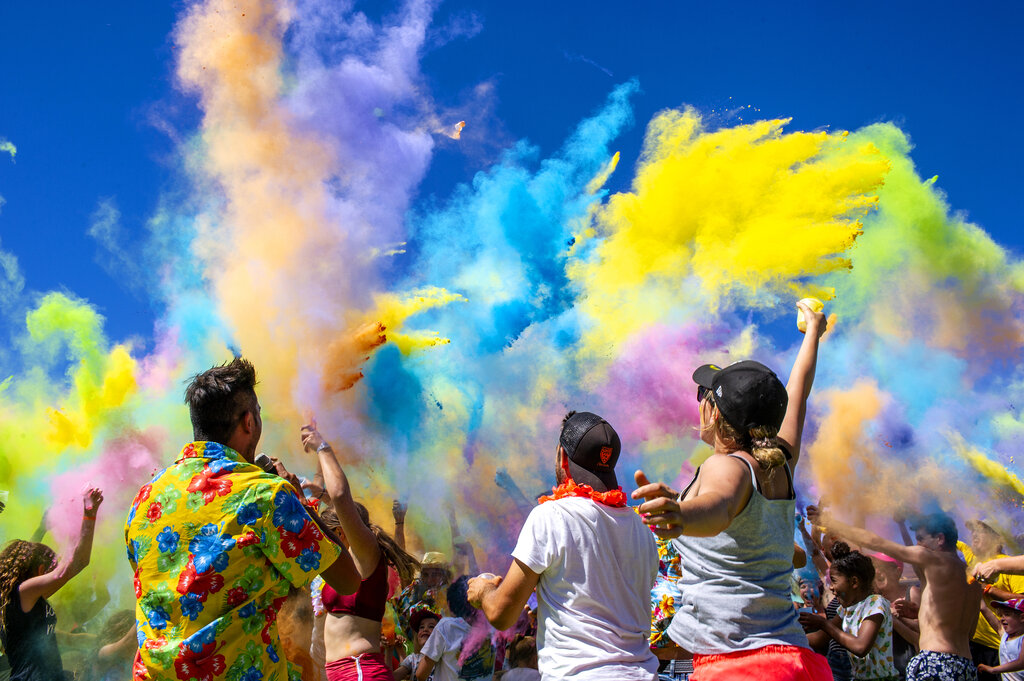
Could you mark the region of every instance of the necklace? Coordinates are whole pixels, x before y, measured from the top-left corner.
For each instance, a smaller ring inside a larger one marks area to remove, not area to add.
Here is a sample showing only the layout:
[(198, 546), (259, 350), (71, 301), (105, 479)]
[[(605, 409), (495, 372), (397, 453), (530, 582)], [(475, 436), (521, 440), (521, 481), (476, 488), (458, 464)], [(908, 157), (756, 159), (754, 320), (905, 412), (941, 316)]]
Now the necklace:
[(560, 484), (553, 487), (552, 494), (540, 497), (539, 503), (570, 497), (589, 498), (596, 502), (613, 507), (626, 507), (626, 496), (621, 487), (604, 492), (595, 491), (591, 486), (578, 484), (570, 477)]

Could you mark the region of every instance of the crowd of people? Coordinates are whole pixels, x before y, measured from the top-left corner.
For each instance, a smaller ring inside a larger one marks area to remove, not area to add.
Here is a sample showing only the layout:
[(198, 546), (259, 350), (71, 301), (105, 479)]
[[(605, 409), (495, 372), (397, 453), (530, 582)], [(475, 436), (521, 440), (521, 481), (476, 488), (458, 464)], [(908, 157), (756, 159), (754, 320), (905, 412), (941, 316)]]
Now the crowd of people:
[(700, 436), (711, 451), (681, 492), (636, 471), (631, 497), (624, 492), (616, 468), (623, 445), (611, 423), (591, 412), (568, 412), (554, 447), (555, 487), (532, 502), (502, 470), (496, 479), (526, 516), (504, 575), (478, 574), (473, 546), (461, 536), (451, 513), (452, 552), (428, 551), (418, 559), (405, 547), (405, 506), (393, 502), (394, 531), (384, 530), (358, 501), (340, 459), (312, 422), (300, 429), (301, 445), (317, 468), (313, 480), (302, 481), (274, 459), (256, 453), (263, 430), (254, 367), (241, 357), (197, 375), (185, 393), (195, 436), (174, 462), (141, 488), (127, 513), (124, 537), (134, 585), (135, 609), (107, 614), (87, 635), (87, 649), (67, 671), (61, 657), (73, 648), (48, 599), (88, 566), (102, 491), (93, 488), (84, 495), (80, 535), (66, 557), (35, 541), (13, 540), (0, 553), (0, 638), (10, 680), (49, 681), (68, 678), (147, 681), (311, 681), (631, 679), (909, 680), (1024, 679), (1024, 556), (1010, 556), (997, 523), (969, 519), (970, 544), (962, 541), (954, 518), (938, 510), (894, 519), (900, 542), (840, 520), (843, 511), (821, 503), (797, 510), (794, 480), (825, 317), (800, 303), (807, 330), (786, 384), (758, 361), (701, 366), (694, 372)]

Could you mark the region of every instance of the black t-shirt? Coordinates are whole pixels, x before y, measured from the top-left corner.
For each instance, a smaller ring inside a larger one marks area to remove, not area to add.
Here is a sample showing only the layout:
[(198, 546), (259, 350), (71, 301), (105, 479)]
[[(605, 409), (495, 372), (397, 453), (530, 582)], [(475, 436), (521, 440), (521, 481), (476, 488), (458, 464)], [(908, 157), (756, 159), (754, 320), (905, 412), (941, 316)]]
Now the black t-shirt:
[(27, 613), (22, 611), (19, 595), (16, 588), (7, 609), (7, 624), (4, 645), (11, 669), (10, 681), (64, 681), (65, 677), (55, 633), (56, 627), (56, 615), (49, 603), (43, 598), (39, 598), (33, 608)]

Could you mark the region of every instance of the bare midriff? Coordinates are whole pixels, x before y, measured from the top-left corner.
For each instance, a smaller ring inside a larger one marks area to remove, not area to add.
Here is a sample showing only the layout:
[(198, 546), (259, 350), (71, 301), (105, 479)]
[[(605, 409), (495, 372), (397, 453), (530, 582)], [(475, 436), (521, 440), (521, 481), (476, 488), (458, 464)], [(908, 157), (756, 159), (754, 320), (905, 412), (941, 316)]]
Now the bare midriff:
[(325, 640), (326, 661), (330, 662), (367, 653), (380, 652), (381, 622), (352, 615), (338, 615), (327, 613), (324, 632)]

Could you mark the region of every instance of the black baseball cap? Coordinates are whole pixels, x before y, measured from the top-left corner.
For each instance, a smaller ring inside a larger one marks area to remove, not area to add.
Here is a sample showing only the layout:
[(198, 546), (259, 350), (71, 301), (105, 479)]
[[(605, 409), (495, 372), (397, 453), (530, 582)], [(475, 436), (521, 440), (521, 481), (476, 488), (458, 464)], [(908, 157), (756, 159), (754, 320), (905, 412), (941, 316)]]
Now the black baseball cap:
[(614, 469), (620, 454), (621, 445), (619, 437), (610, 424), (598, 415), (588, 412), (575, 412), (565, 422), (558, 440), (566, 453), (571, 476), (576, 483), (589, 485), (599, 491), (615, 490), (619, 488)]
[(788, 404), (788, 394), (784, 385), (772, 370), (760, 363), (752, 360), (744, 360), (722, 368), (710, 364), (699, 367), (693, 374), (693, 379), (698, 385), (710, 390), (715, 404), (730, 425), (745, 432), (759, 425), (778, 429), (783, 422)]

